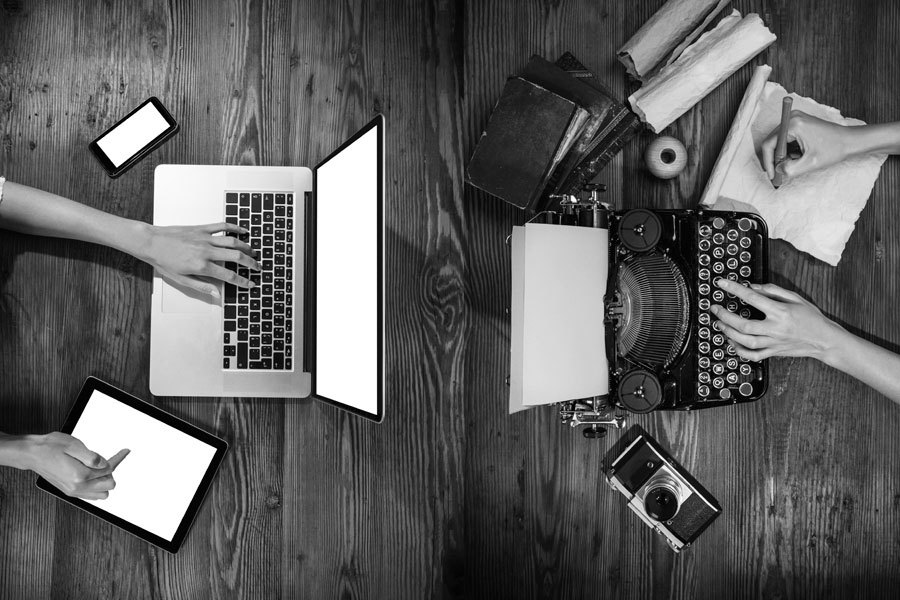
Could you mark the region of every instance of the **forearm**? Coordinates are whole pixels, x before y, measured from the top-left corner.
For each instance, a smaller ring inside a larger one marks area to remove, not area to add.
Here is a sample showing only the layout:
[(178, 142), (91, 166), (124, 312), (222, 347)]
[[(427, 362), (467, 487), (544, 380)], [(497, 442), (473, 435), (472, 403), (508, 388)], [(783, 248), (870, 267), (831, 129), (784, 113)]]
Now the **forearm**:
[(835, 345), (834, 350), (823, 358), (824, 362), (854, 377), (883, 394), (900, 405), (900, 356), (889, 351), (868, 341), (843, 331), (839, 343)]
[(0, 466), (6, 466), (21, 469), (29, 469), (30, 465), (28, 459), (29, 454), (28, 447), (28, 440), (27, 436), (18, 436), (10, 435), (0, 432)]
[(3, 189), (3, 198), (0, 204), (0, 227), (29, 234), (74, 239), (108, 246), (141, 258), (149, 237), (150, 225), (116, 216), (45, 191), (7, 181)]
[(853, 155), (873, 153), (900, 154), (900, 121), (896, 122), (876, 124), (847, 128), (850, 133), (847, 144), (848, 154)]

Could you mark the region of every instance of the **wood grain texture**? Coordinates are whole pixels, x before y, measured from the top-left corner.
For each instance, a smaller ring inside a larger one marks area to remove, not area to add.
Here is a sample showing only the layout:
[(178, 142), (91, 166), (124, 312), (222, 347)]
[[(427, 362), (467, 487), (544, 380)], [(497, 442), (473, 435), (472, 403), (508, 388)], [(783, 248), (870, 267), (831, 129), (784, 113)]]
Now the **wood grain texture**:
[[(505, 377), (509, 370), (509, 250), (504, 241), (521, 213), (463, 184), (463, 171), (505, 80), (536, 53), (552, 59), (569, 49), (624, 99), (633, 88), (613, 53), (662, 4), (662, 0), (489, 0), (293, 1), (289, 0), (46, 2), (0, 2), (0, 171), (12, 178), (136, 219), (152, 219), (152, 168), (161, 163), (313, 165), (379, 111), (387, 118), (387, 419), (377, 426), (311, 400), (155, 399), (159, 405), (226, 438), (232, 447), (181, 552), (171, 556), (36, 491), (29, 474), (0, 469), (0, 598), (719, 598), (892, 597), (900, 573), (900, 409), (852, 379), (809, 359), (775, 359), (769, 395), (750, 405), (686, 414), (632, 416), (717, 496), (726, 511), (691, 550), (675, 556), (606, 488), (599, 467), (616, 438), (596, 443), (559, 424), (553, 407), (508, 416)], [(57, 428), (85, 376), (94, 375), (148, 398), (150, 268), (114, 251), (73, 242), (32, 238), (0, 231), (0, 431), (41, 432)], [(599, 176), (614, 207), (688, 207), (699, 198), (755, 64), (773, 65), (772, 80), (866, 121), (900, 120), (893, 75), (900, 60), (900, 8), (894, 2), (742, 0), (733, 3), (743, 12), (758, 12), (780, 39), (666, 130), (687, 146), (689, 165), (674, 181), (654, 180), (641, 162), (650, 134), (638, 135)], [(776, 240), (771, 243), (772, 280), (803, 293), (850, 329), (895, 350), (900, 344), (900, 208), (900, 159), (890, 158), (837, 268), (831, 268)], [(183, 125), (179, 134), (119, 180), (109, 180), (85, 150), (89, 141), (150, 94), (160, 97)]]

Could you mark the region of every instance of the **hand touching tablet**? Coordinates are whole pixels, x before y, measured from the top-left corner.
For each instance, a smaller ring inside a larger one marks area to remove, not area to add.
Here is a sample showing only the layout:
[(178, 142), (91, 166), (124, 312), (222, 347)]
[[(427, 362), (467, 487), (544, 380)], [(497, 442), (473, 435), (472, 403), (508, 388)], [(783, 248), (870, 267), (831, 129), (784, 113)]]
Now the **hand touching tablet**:
[(29, 448), (26, 461), (27, 466), (69, 496), (95, 500), (107, 498), (110, 490), (114, 489), (116, 485), (112, 473), (131, 450), (123, 449), (107, 460), (98, 454), (90, 450), (78, 439), (62, 432), (55, 432), (44, 435), (26, 436), (26, 442)]

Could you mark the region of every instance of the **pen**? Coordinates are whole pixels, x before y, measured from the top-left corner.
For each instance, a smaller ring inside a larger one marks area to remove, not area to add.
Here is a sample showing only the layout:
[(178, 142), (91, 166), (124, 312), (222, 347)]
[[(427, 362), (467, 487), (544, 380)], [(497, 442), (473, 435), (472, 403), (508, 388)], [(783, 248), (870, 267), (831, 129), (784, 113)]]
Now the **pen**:
[(789, 96), (785, 96), (782, 103), (781, 123), (777, 139), (774, 155), (775, 176), (772, 180), (774, 187), (778, 188), (782, 183), (782, 174), (777, 168), (779, 164), (785, 160), (787, 153), (787, 134), (792, 104), (792, 98)]

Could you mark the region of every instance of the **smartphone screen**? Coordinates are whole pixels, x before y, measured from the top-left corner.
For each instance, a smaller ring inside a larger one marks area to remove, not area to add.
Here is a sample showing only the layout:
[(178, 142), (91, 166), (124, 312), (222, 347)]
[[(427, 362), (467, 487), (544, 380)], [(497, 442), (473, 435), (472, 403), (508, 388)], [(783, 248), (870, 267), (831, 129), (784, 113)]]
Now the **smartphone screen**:
[(145, 102), (91, 143), (91, 149), (111, 176), (117, 176), (126, 170), (173, 134), (177, 129), (177, 124), (168, 112), (156, 98), (150, 98)]

